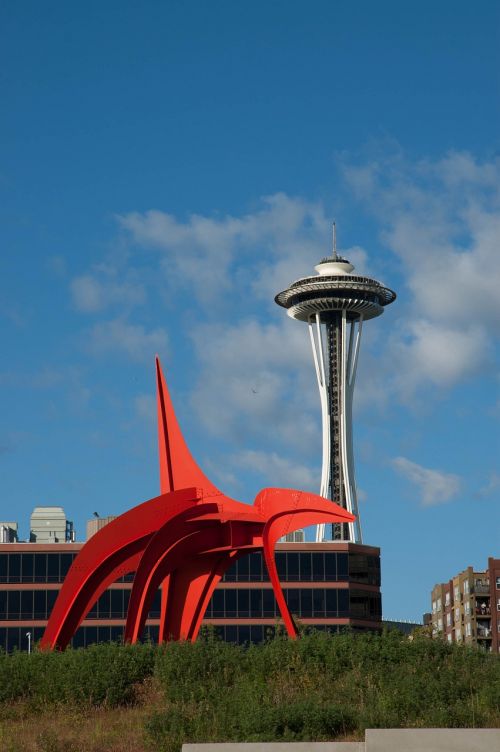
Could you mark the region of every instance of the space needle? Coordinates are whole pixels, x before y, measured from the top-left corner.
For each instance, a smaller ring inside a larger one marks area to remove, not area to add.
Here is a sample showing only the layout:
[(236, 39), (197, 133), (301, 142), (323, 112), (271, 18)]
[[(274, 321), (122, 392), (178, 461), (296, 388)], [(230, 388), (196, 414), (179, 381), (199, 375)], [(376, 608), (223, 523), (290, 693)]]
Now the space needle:
[(315, 267), (317, 274), (299, 279), (275, 297), (275, 302), (286, 309), (290, 317), (308, 323), (321, 404), (323, 444), (322, 471), (320, 493), (356, 515), (356, 522), (333, 524), (329, 536), (323, 524), (316, 527), (316, 543), (329, 540), (362, 543), (354, 469), (352, 430), (352, 413), (353, 395), (363, 322), (381, 315), (385, 307), (395, 300), (397, 294), (383, 284), (371, 278), (354, 274), (354, 266), (336, 252), (336, 228), (334, 223), (332, 255), (323, 259)]

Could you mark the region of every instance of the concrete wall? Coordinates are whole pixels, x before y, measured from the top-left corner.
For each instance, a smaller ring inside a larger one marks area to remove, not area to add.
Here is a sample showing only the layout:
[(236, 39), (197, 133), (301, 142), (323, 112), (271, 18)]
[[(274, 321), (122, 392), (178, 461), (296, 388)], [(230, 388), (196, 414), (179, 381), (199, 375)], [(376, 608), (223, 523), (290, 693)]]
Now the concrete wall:
[(181, 752), (500, 752), (500, 729), (377, 729), (366, 731), (365, 742), (333, 742), (315, 743), (311, 742), (289, 743), (226, 743), (184, 744)]

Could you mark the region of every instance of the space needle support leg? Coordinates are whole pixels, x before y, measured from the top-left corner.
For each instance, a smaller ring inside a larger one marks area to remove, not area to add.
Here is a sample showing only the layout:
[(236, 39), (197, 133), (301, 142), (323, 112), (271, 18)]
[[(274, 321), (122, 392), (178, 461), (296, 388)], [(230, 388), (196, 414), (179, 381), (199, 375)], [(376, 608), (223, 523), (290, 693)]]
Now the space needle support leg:
[(363, 322), (363, 318), (361, 315), (356, 323), (354, 320), (351, 325), (345, 387), (346, 391), (346, 399), (345, 403), (346, 415), (346, 442), (347, 462), (349, 474), (346, 480), (349, 484), (349, 493), (351, 500), (351, 512), (356, 515), (356, 521), (353, 523), (349, 523), (352, 540), (362, 543), (362, 535), (359, 514), (354, 469), (354, 461), (352, 427), (352, 413), (354, 386), (355, 382)]
[[(320, 314), (315, 314), (315, 317), (311, 316), (309, 320), (309, 330), (318, 385), (320, 396), (322, 420), (323, 447), (322, 460), (322, 469), (320, 495), (326, 498), (328, 491), (328, 481), (330, 470), (330, 448), (329, 411), (327, 385), (325, 367), (325, 360), (324, 347), (321, 326)], [(316, 542), (321, 542), (325, 536), (325, 525), (321, 524), (316, 527)]]

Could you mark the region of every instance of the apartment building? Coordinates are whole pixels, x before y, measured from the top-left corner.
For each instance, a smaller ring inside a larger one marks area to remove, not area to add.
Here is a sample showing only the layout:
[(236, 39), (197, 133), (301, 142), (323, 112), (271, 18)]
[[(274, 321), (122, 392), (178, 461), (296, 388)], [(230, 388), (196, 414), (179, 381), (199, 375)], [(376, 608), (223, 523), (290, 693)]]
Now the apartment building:
[(483, 571), (475, 571), (471, 566), (452, 577), (448, 582), (435, 585), (431, 593), (432, 615), (432, 637), (440, 636), (449, 641), (467, 644), (474, 643), (489, 651), (500, 652), (500, 559), (489, 557), (487, 568)]

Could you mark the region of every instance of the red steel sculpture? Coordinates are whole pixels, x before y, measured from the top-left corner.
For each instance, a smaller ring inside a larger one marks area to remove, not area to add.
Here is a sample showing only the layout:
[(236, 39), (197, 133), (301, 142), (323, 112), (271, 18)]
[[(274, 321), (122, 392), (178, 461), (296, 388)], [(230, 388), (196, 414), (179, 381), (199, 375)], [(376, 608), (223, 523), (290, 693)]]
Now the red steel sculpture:
[(135, 571), (125, 630), (125, 641), (134, 643), (141, 637), (156, 589), (162, 589), (159, 640), (196, 640), (204, 614), (214, 590), (225, 572), (236, 559), (258, 549), (263, 551), (274, 593), (288, 634), (295, 638), (299, 632), (287, 605), (278, 576), (274, 556), (275, 543), (282, 536), (299, 528), (324, 522), (353, 522), (354, 516), (333, 502), (317, 495), (288, 489), (267, 488), (259, 492), (252, 506), (238, 502), (222, 494), (204, 474), (192, 457), (179, 427), (158, 358), (156, 362), (158, 427), (161, 495), (130, 509), (98, 531), (83, 547), (70, 568), (53, 609), (41, 643), (43, 649), (64, 649), (87, 614), (102, 593), (120, 577)]

